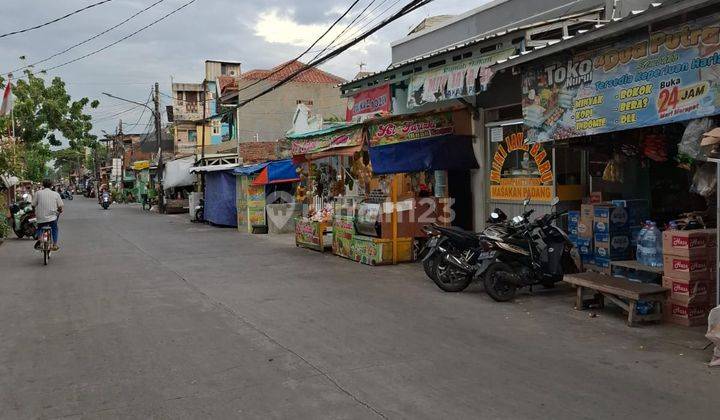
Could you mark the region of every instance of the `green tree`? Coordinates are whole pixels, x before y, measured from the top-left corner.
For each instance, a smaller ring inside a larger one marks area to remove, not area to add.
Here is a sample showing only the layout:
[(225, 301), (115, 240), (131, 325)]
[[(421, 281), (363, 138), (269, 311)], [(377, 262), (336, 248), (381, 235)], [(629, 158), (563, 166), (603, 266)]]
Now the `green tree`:
[[(85, 113), (86, 108), (97, 108), (99, 104), (98, 100), (91, 101), (87, 98), (73, 100), (67, 92), (65, 84), (60, 77), (54, 77), (48, 84), (43, 78), (25, 70), (23, 78), (17, 80), (12, 92), (16, 96), (14, 111), (16, 140), (23, 149), (22, 170), (20, 176), (28, 179), (37, 180), (48, 174), (47, 163), (53, 156), (48, 146), (59, 146), (63, 143), (56, 137), (59, 133), (68, 140), (71, 148), (79, 150), (97, 141), (95, 136), (90, 134), (92, 117)], [(12, 122), (9, 116), (0, 117), (0, 132), (9, 132)], [(6, 166), (0, 159), (0, 172), (11, 172), (17, 169)], [(4, 88), (4, 80), (0, 77), (0, 88)]]

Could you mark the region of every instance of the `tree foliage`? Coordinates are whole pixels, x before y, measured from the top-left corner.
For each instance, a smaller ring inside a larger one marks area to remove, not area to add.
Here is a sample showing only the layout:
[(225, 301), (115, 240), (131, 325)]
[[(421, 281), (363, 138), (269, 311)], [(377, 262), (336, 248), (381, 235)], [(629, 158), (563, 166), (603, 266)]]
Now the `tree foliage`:
[[(17, 144), (23, 149), (22, 160), (19, 173), (17, 167), (9, 166), (0, 156), (0, 172), (7, 172), (36, 181), (47, 175), (46, 165), (53, 157), (50, 147), (63, 145), (57, 135), (61, 135), (69, 141), (70, 148), (78, 152), (96, 143), (97, 137), (91, 134), (92, 124), (92, 117), (84, 112), (89, 108), (97, 108), (99, 104), (98, 100), (91, 101), (85, 97), (74, 101), (67, 92), (65, 84), (61, 78), (55, 77), (48, 83), (44, 78), (25, 70), (24, 78), (17, 79), (12, 91), (16, 98), (14, 106), (15, 131)], [(0, 117), (0, 133), (10, 133), (12, 124), (10, 116)], [(4, 80), (0, 77), (0, 87), (4, 88)]]

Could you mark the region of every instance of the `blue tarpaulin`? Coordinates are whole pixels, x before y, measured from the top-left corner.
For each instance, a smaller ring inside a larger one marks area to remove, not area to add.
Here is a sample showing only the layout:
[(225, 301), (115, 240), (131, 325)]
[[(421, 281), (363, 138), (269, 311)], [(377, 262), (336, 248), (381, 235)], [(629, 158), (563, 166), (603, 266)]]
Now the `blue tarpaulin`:
[(449, 135), (444, 135), (418, 140), (406, 141), (387, 145), (383, 145), (369, 148), (369, 152), (372, 169), (374, 174), (385, 174), (415, 172), (434, 170), (456, 170), (477, 169), (478, 165), (474, 153), (471, 136)]
[(286, 159), (287, 160), (272, 161), (262, 170), (253, 183), (253, 185), (261, 185), (283, 183), (294, 182), (299, 181), (295, 166), (290, 159)]
[(239, 167), (234, 169), (234, 174), (245, 175), (250, 175), (258, 172), (265, 168), (270, 162), (266, 162), (262, 163), (250, 165)]
[(226, 171), (207, 172), (205, 176), (205, 204), (204, 213), (205, 219), (211, 223), (218, 225), (237, 227), (236, 188), (236, 178), (232, 170), (224, 170)]

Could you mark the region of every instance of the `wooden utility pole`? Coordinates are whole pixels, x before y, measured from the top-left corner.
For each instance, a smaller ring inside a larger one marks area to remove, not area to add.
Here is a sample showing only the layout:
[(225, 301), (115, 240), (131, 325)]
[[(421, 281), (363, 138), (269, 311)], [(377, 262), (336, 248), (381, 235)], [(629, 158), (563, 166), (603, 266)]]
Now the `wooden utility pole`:
[[(204, 80), (202, 85), (203, 87), (201, 94), (201, 100), (200, 104), (203, 108), (203, 124), (202, 129), (201, 152), (201, 156), (200, 165), (203, 166), (205, 165), (205, 138), (206, 134), (205, 129), (207, 115), (206, 114), (206, 80)], [(201, 174), (201, 191), (204, 199), (205, 191), (205, 174), (204, 170)]]
[(161, 117), (159, 109), (159, 84), (157, 81), (154, 86), (154, 93), (153, 97), (154, 105), (155, 130), (158, 153), (157, 175), (159, 196), (158, 198), (159, 208), (161, 213), (165, 211), (164, 191), (162, 182), (163, 174), (163, 157), (161, 139), (162, 138), (161, 131)]

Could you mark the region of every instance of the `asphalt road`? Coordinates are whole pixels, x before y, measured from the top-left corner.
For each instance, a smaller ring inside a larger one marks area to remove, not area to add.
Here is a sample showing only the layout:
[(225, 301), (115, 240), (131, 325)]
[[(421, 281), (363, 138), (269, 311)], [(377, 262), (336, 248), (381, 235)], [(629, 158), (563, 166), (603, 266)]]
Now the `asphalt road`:
[(493, 303), (478, 286), (461, 295), (440, 292), (415, 265), (372, 267), (294, 247), (285, 237), (249, 236), (236, 231), (189, 223), (187, 216), (166, 216), (142, 212), (139, 207), (115, 205), (104, 212), (92, 201), (79, 198), (69, 203), (61, 222), (61, 251), (43, 268), (41, 254), (31, 251), (32, 241), (10, 240), (0, 247), (0, 418), (99, 418), (480, 419), (576, 419), (633, 418), (646, 419), (716, 419), (720, 410), (720, 371), (705, 367), (710, 355), (700, 330), (660, 325), (629, 329), (620, 314), (605, 310), (596, 317), (572, 310), (573, 293), (566, 288), (524, 296), (509, 304)]

